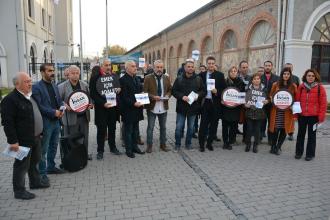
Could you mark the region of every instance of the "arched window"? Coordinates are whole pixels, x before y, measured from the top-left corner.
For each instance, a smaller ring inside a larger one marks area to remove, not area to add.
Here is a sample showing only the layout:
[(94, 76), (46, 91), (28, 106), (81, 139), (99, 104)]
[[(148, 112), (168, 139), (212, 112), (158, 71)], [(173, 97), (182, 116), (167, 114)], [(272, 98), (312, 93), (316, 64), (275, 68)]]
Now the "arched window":
[(313, 48), (312, 53), (312, 58), (311, 67), (317, 69), (320, 74), (322, 82), (330, 83), (330, 12), (321, 17), (320, 19), (316, 24), (314, 28), (312, 33), (311, 40), (314, 40)]
[(166, 58), (166, 50), (167, 49), (163, 48), (162, 57), (163, 62), (165, 62)]
[(202, 46), (203, 44), (202, 50), (202, 54), (208, 54), (212, 52), (212, 42), (211, 37), (207, 36), (209, 37), (206, 37), (203, 41)]
[(254, 28), (253, 32), (252, 32), (249, 45), (252, 47), (268, 45), (271, 45), (275, 43), (275, 39), (276, 35), (273, 29), (270, 24), (266, 21), (259, 21)]
[(189, 58), (193, 57), (192, 56), (192, 51), (197, 49), (197, 48), (196, 44), (194, 40), (191, 40), (188, 45), (187, 56)]
[(33, 46), (31, 46), (30, 49), (30, 69), (32, 74), (36, 74), (36, 61), (35, 52)]
[(47, 50), (45, 47), (43, 55), (43, 59), (44, 63), (47, 63), (48, 62), (47, 57)]
[(235, 34), (234, 31), (230, 30), (226, 32), (224, 36), (223, 45), (224, 50), (234, 49), (237, 48), (237, 39)]
[(152, 64), (156, 59), (156, 55), (155, 51), (153, 51), (152, 58)]
[(157, 60), (161, 59), (161, 54), (159, 49), (157, 52)]
[[(53, 49), (50, 54), (50, 62), (53, 63), (54, 63), (54, 54)], [(71, 53), (72, 53), (72, 52), (71, 51)]]
[(180, 43), (177, 50), (177, 56), (178, 58), (182, 57), (182, 49), (183, 45)]

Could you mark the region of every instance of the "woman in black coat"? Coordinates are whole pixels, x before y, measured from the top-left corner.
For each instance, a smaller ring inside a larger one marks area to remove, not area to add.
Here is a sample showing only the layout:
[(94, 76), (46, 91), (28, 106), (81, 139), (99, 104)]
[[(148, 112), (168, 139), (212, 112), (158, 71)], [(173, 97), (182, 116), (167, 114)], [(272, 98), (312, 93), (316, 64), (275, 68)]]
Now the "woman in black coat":
[[(240, 116), (241, 106), (241, 105), (235, 107), (231, 107), (223, 106), (222, 132), (223, 139), (224, 143), (223, 148), (224, 149), (232, 150), (232, 145), (235, 141), (236, 137), (236, 132)], [(228, 76), (226, 80), (226, 88), (228, 87), (232, 87), (237, 89), (241, 92), (244, 92), (245, 85), (241, 78), (239, 77), (238, 76), (238, 71), (237, 67), (234, 66), (230, 68), (228, 72)]]

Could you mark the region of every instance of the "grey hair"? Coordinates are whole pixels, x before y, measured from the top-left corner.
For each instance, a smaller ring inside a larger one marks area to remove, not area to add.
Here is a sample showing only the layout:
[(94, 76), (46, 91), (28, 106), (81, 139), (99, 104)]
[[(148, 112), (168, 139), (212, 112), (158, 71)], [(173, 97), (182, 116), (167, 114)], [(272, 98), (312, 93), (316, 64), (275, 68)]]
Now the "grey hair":
[(195, 64), (194, 61), (195, 60), (191, 58), (187, 58), (189, 59), (186, 59), (185, 64), (190, 63)]
[(15, 85), (15, 88), (18, 83), (21, 76), (21, 75), (26, 74), (28, 73), (22, 72), (17, 72), (14, 76), (12, 80), (14, 87)]
[(133, 60), (129, 60), (125, 62), (125, 68), (126, 70), (129, 66), (130, 65), (134, 63), (135, 65), (135, 62)]
[(104, 58), (100, 59), (100, 62), (102, 65), (107, 61), (111, 63), (111, 60), (108, 58)]
[(80, 72), (80, 70), (78, 66), (74, 65), (70, 65), (67, 69), (68, 69), (68, 72), (74, 71), (75, 70)]
[(164, 64), (162, 60), (158, 59), (160, 60), (155, 60), (154, 62), (154, 66), (157, 64)]

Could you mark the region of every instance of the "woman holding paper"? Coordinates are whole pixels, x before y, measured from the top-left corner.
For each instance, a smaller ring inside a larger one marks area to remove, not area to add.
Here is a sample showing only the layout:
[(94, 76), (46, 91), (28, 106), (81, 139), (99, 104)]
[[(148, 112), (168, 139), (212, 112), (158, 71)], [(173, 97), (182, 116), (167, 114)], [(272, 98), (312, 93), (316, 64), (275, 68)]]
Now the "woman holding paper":
[(251, 146), (251, 137), (254, 136), (253, 150), (254, 154), (258, 152), (258, 146), (260, 139), (261, 124), (266, 117), (265, 110), (264, 112), (263, 106), (269, 102), (266, 98), (266, 90), (265, 86), (261, 82), (261, 73), (254, 73), (251, 78), (251, 82), (246, 93), (246, 105), (245, 103), (246, 110), (247, 132), (245, 141), (246, 145), (245, 151), (249, 153)]
[[(232, 145), (235, 141), (236, 137), (236, 132), (240, 116), (241, 106), (242, 105), (238, 105), (234, 107), (230, 107), (224, 106), (223, 109), (223, 115), (227, 116), (222, 118), (222, 133), (224, 145), (223, 144), (223, 149), (233, 150), (232, 149)], [(226, 80), (226, 88), (229, 87), (235, 88), (241, 92), (244, 92), (245, 88), (245, 84), (244, 83), (240, 77), (238, 77), (238, 71), (237, 67), (233, 66), (229, 69), (228, 74), (228, 76)]]
[[(270, 153), (277, 154), (275, 155), (280, 155), (281, 146), (282, 146), (288, 133), (293, 133), (294, 129), (294, 122), (292, 110), (290, 107), (285, 109), (281, 109), (273, 104), (270, 113), (270, 121), (269, 130), (272, 135), (271, 146)], [(274, 83), (271, 89), (269, 96), (270, 100), (272, 100), (274, 95), (280, 90), (285, 90), (289, 92), (293, 97), (295, 97), (297, 89), (295, 84), (292, 81), (292, 74), (291, 69), (287, 67), (282, 70), (280, 74), (280, 78), (279, 81)]]
[(316, 131), (319, 124), (325, 121), (325, 116), (327, 105), (327, 100), (325, 88), (323, 86), (320, 82), (321, 80), (319, 73), (313, 69), (307, 69), (302, 78), (302, 84), (298, 88), (296, 97), (296, 101), (300, 102), (301, 112), (298, 116), (298, 130), (296, 146), (296, 153), (295, 158), (299, 160), (302, 156), (304, 151), (304, 141), (307, 127), (308, 129), (308, 137), (307, 142), (306, 155), (305, 160), (308, 161), (312, 160), (315, 156), (316, 140)]

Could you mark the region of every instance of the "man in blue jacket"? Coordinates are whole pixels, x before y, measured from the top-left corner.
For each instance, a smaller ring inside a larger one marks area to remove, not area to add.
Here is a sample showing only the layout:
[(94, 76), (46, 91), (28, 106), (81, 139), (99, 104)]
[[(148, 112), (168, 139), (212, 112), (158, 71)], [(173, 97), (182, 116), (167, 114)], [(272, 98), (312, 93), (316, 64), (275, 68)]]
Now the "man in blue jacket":
[(54, 161), (57, 151), (57, 146), (59, 141), (60, 125), (60, 120), (64, 113), (63, 108), (64, 104), (59, 94), (58, 87), (55, 85), (54, 80), (55, 74), (53, 65), (45, 63), (40, 66), (40, 71), (42, 76), (42, 80), (35, 84), (32, 89), (32, 96), (36, 101), (39, 107), (43, 120), (43, 134), (41, 146), (41, 160), (39, 164), (39, 170), (41, 177), (44, 182), (49, 182), (47, 174), (60, 174), (64, 172), (64, 171), (56, 167)]

